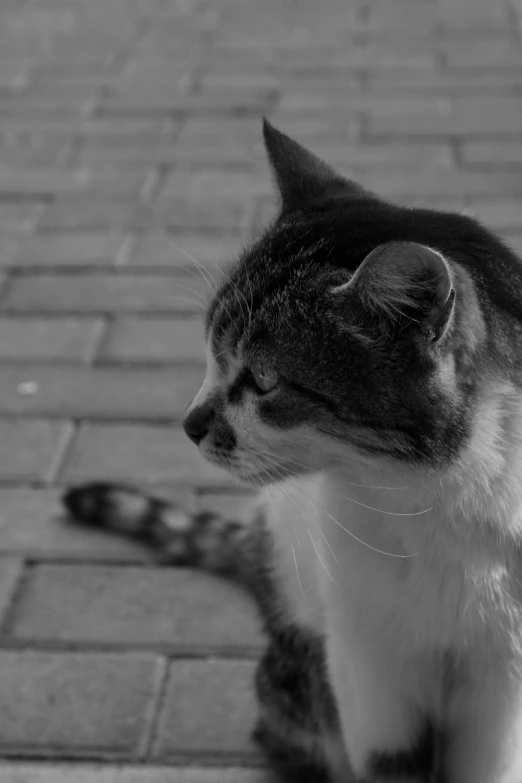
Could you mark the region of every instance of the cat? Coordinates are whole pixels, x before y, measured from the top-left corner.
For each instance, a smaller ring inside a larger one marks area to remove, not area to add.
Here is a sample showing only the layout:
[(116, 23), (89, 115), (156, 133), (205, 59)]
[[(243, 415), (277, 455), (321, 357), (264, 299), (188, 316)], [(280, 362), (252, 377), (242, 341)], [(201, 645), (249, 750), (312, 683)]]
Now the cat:
[(257, 601), (269, 642), (255, 678), (261, 711), (255, 734), (286, 780), (322, 783), (522, 783), (522, 268), (518, 257), (470, 216), (392, 205), (337, 172), (265, 120), (264, 143), (281, 202), (278, 217), (230, 268), (209, 304), (206, 316), (207, 370), (203, 384), (184, 415), (184, 430), (207, 459), (262, 489), (251, 518), (236, 522), (213, 513), (185, 514), (132, 488), (101, 483), (69, 488), (63, 502), (76, 519), (147, 539), (174, 564), (197, 566), (236, 578), (248, 587)]

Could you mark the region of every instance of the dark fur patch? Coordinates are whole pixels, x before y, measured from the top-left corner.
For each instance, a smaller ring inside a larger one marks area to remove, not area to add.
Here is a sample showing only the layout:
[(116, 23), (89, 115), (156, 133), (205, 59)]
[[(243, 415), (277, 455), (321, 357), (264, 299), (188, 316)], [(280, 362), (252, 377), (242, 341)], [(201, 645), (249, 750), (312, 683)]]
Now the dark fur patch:
[(416, 781), (422, 780), (428, 783), (434, 770), (436, 745), (436, 733), (433, 725), (428, 721), (413, 748), (407, 750), (387, 751), (377, 751), (372, 754), (368, 762), (368, 780), (407, 780), (411, 778)]
[(261, 716), (255, 735), (275, 765), (285, 770), (285, 780), (329, 783), (328, 762), (322, 752), (320, 738), (326, 733), (332, 736), (340, 734), (337, 711), (327, 675), (323, 640), (308, 630), (290, 623), (271, 631), (268, 648), (261, 660), (256, 673), (256, 689), (261, 711)]

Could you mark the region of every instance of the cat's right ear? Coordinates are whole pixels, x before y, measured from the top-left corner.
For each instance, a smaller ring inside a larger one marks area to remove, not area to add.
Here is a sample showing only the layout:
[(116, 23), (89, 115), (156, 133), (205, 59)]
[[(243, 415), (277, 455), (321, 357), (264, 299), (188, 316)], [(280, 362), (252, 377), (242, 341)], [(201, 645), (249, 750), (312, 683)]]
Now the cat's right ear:
[(412, 327), (427, 337), (430, 342), (438, 343), (448, 331), (455, 305), (455, 291), (452, 269), (442, 254), (432, 248), (412, 242), (391, 242), (377, 247), (366, 257), (348, 282), (334, 288), (331, 292), (339, 301), (350, 302), (359, 306), (378, 324), (381, 332), (392, 333), (395, 328)]
[(365, 192), (361, 186), (343, 177), (323, 161), (298, 143), (278, 130), (264, 118), (263, 123), (264, 143), (271, 168), (273, 172), (281, 199), (283, 213), (309, 209), (318, 201), (336, 193), (353, 194), (361, 194)]

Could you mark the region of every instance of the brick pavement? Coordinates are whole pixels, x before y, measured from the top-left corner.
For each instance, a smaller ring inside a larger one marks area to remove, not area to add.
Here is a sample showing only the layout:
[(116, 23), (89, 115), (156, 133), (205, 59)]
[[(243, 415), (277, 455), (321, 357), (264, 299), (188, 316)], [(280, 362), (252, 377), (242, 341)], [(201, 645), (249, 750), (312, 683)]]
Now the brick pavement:
[(264, 114), (335, 164), (391, 198), (475, 212), (522, 252), (522, 2), (516, 0), (134, 0), (3, 0), (0, 17), (0, 443), (0, 783), (271, 783), (248, 733), (254, 718), (250, 673), (261, 642), (253, 609), (240, 591), (205, 575), (161, 569), (135, 544), (69, 526), (61, 519), (56, 495), (71, 480), (110, 476), (151, 484), (186, 503), (239, 510), (248, 502), (227, 476), (203, 463), (180, 431), (179, 418), (201, 375), (204, 358), (198, 317), (208, 292), (189, 257), (196, 257), (211, 276), (273, 212), (269, 179), (260, 144), (260, 117)]

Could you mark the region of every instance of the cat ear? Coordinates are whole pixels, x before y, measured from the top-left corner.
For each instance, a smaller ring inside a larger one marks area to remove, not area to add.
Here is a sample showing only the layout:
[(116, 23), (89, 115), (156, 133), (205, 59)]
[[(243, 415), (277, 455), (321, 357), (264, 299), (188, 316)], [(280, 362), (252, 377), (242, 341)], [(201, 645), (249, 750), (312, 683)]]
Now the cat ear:
[(450, 265), (440, 253), (428, 247), (419, 244), (406, 242), (392, 242), (377, 247), (364, 260), (348, 283), (337, 287), (331, 292), (337, 295), (350, 292), (369, 310), (390, 325), (395, 322), (417, 322), (433, 343), (439, 341), (447, 331), (455, 304), (455, 292)]
[(263, 134), (265, 147), (270, 164), (273, 171), (281, 198), (283, 211), (289, 212), (305, 208), (321, 198), (336, 192), (359, 194), (366, 192), (361, 186), (344, 178), (328, 165), (295, 141), (278, 130), (264, 118), (263, 123)]

